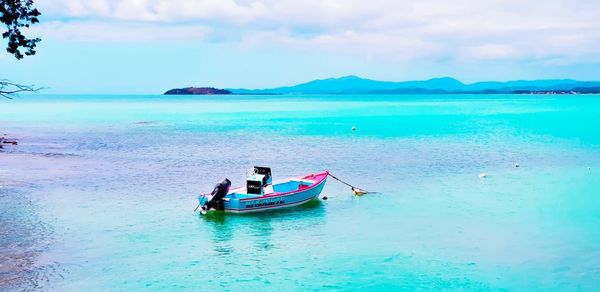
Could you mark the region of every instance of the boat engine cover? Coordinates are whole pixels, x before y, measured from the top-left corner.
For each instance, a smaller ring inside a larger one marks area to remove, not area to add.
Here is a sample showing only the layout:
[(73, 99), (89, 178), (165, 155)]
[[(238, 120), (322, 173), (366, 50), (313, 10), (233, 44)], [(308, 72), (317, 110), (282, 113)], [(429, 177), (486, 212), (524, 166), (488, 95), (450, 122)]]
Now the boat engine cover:
[(204, 206), (205, 210), (215, 209), (218, 210), (224, 210), (223, 199), (228, 193), (232, 182), (228, 179), (226, 177), (223, 181), (217, 184), (210, 195), (212, 197), (208, 201)]

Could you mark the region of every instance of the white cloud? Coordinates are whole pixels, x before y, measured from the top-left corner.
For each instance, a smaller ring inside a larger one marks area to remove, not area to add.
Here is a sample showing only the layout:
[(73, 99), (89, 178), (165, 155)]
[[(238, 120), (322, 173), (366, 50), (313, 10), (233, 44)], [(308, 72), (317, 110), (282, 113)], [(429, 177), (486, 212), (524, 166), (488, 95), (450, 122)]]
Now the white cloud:
[(512, 59), (516, 58), (520, 56), (520, 52), (510, 45), (502, 44), (484, 44), (484, 45), (469, 47), (465, 48), (462, 53), (462, 57), (466, 59), (479, 59), (483, 60)]
[(286, 0), (97, 0), (37, 0), (37, 4), (46, 18), (39, 30), (43, 37), (92, 40), (142, 41), (179, 38), (188, 39), (188, 35), (197, 36), (201, 39), (223, 40), (247, 48), (267, 46), (281, 46), (300, 50), (337, 51), (373, 58), (391, 58), (401, 60), (424, 58), (453, 58), (467, 60), (562, 60), (566, 62), (600, 55), (600, 1), (579, 0), (568, 1), (556, 0), (519, 1), (515, 0), (446, 0), (397, 1), (389, 0), (306, 0), (302, 1)]
[(121, 23), (118, 25), (102, 22), (65, 22), (52, 21), (29, 29), (33, 35), (43, 35), (44, 38), (49, 38), (64, 41), (92, 41), (115, 42), (132, 42), (163, 41), (180, 40), (185, 39), (189, 41), (201, 41), (205, 39), (210, 32), (209, 28), (196, 25), (181, 25), (165, 26), (157, 24)]

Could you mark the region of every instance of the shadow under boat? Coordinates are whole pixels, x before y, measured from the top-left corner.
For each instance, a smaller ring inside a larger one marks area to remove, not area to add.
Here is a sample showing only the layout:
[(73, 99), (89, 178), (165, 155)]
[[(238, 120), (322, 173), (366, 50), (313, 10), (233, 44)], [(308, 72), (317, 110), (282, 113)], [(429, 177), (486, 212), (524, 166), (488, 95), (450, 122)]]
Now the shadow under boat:
[(291, 226), (295, 229), (304, 229), (321, 223), (325, 217), (326, 213), (324, 203), (318, 199), (314, 199), (304, 204), (291, 208), (269, 210), (261, 212), (241, 214), (235, 213), (228, 213), (219, 211), (211, 212), (203, 216), (199, 216), (199, 219), (207, 223), (212, 229), (213, 250), (222, 255), (228, 255), (234, 252), (232, 243), (238, 231), (250, 234), (256, 239), (253, 244), (257, 249), (268, 250), (272, 248), (271, 238), (274, 230), (273, 222), (283, 222), (287, 225)]

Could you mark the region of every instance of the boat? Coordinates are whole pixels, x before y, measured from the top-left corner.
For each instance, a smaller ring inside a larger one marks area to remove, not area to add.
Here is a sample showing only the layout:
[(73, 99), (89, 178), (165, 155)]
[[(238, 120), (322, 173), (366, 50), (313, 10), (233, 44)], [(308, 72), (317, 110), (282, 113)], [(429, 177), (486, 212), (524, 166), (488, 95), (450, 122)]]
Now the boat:
[(217, 184), (212, 193), (199, 195), (198, 198), (202, 215), (214, 210), (219, 211), (239, 213), (246, 213), (264, 211), (292, 207), (304, 204), (318, 197), (323, 189), (330, 171), (325, 171), (286, 179), (274, 182), (272, 180), (271, 169), (267, 167), (255, 167), (253, 173), (246, 180), (246, 186), (232, 189), (230, 189), (231, 183), (228, 179), (224, 179), (221, 183)]

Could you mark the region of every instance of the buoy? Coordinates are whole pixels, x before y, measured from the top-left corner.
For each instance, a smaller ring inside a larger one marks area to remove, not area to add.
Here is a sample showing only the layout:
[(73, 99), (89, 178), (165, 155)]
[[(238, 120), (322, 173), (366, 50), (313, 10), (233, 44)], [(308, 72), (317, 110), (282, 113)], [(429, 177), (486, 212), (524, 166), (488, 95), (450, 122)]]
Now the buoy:
[(518, 168), (520, 166), (519, 163), (516, 163), (515, 166), (516, 167)]
[(356, 129), (356, 127), (354, 126), (352, 126), (352, 131), (355, 131)]
[(329, 198), (327, 196), (323, 196), (322, 198), (323, 200), (327, 200)]
[(479, 175), (479, 179), (480, 177), (482, 179), (487, 177), (487, 174), (485, 173), (483, 173)]
[(352, 190), (353, 194), (357, 196), (361, 196), (367, 193), (367, 191), (359, 189), (360, 188), (354, 188), (353, 186)]

